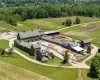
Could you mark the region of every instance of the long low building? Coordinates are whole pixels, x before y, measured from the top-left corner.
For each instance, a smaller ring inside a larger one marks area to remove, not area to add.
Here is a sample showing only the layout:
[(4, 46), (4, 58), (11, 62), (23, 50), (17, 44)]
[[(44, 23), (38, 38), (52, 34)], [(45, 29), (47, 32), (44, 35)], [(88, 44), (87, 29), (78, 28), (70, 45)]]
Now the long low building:
[(42, 36), (41, 39), (49, 42), (52, 43), (59, 45), (67, 49), (69, 49), (75, 51), (79, 53), (84, 51), (84, 49), (79, 46), (78, 43), (65, 41), (62, 40), (51, 36)]

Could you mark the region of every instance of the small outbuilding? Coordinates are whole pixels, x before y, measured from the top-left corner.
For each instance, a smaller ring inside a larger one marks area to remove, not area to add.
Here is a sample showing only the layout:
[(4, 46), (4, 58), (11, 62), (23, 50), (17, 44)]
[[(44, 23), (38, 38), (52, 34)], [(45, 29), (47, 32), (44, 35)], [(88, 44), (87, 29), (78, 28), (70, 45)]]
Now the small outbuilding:
[(81, 42), (80, 44), (82, 48), (86, 47), (91, 45), (91, 40), (87, 39), (82, 41)]

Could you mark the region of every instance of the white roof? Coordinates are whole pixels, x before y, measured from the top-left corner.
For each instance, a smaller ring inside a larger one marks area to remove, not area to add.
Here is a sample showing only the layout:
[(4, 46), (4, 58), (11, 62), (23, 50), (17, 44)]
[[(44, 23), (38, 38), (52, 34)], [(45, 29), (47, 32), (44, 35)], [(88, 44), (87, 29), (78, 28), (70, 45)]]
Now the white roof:
[(78, 46), (74, 47), (72, 47), (73, 49), (79, 52), (79, 51), (83, 51), (84, 49)]

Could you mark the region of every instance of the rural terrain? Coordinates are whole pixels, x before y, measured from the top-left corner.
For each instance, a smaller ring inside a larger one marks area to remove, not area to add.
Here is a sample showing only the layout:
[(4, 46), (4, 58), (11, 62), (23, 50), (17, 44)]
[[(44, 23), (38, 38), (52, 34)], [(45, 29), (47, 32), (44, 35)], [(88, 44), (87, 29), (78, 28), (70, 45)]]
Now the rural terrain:
[[(0, 79), (3, 80), (20, 80), (18, 79), (25, 80), (67, 80), (65, 79), (72, 80), (96, 80), (87, 76), (87, 74), (89, 71), (89, 69), (77, 68), (62, 68), (58, 66), (59, 67), (51, 67), (40, 65), (37, 64), (29, 61), (24, 58), (16, 53), (14, 53), (12, 57), (8, 57), (6, 54), (4, 57), (0, 57)], [(87, 38), (92, 40), (93, 41), (93, 45), (100, 47), (100, 20), (99, 18), (83, 17), (79, 16), (81, 21), (81, 23), (77, 25), (76, 24), (72, 24), (72, 25), (67, 27), (63, 25), (62, 26), (62, 22), (66, 21), (66, 19), (71, 19), (74, 23), (76, 16), (73, 16), (71, 17), (52, 18), (36, 19), (31, 19), (24, 21), (19, 21), (17, 24), (17, 26), (15, 26), (8, 24), (3, 21), (0, 21), (0, 32), (9, 32), (7, 31), (15, 32), (26, 31), (31, 30), (38, 29), (38, 25), (42, 30), (46, 31), (53, 30), (59, 30), (61, 33), (77, 39), (84, 40), (82, 39), (87, 39)], [(0, 48), (9, 48), (9, 42), (6, 40), (0, 40)], [(60, 61), (57, 57), (54, 61), (50, 62), (51, 63), (55, 64), (55, 62), (59, 60)], [(92, 60), (91, 58), (90, 60), (85, 63), (89, 65), (90, 65)], [(20, 52), (29, 57), (25, 52), (18, 50)], [(99, 55), (99, 53), (95, 54), (98, 55)]]

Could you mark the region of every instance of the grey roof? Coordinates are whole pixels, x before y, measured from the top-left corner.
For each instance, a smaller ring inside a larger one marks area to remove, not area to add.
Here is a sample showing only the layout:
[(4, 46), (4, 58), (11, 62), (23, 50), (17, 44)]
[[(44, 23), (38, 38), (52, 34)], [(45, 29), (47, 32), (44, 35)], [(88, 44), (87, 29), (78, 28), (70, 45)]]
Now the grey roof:
[(90, 43), (92, 41), (88, 39), (85, 40), (83, 40), (83, 43)]
[(44, 31), (45, 35), (47, 35), (55, 33), (61, 33), (57, 30), (52, 31), (45, 32)]
[(78, 46), (79, 45), (73, 42), (65, 41), (64, 41), (60, 39), (50, 36), (42, 36), (41, 40), (42, 39), (48, 41), (52, 43), (60, 45), (64, 47), (67, 47), (69, 45), (72, 47)]
[(27, 31), (19, 32), (18, 35), (19, 35), (21, 39), (29, 38), (39, 36), (44, 34), (44, 32), (40, 29), (36, 30)]
[(25, 47), (31, 49), (32, 45), (34, 48), (35, 49), (40, 48), (40, 45), (36, 44), (35, 45), (27, 43), (27, 42), (22, 41), (18, 44)]

